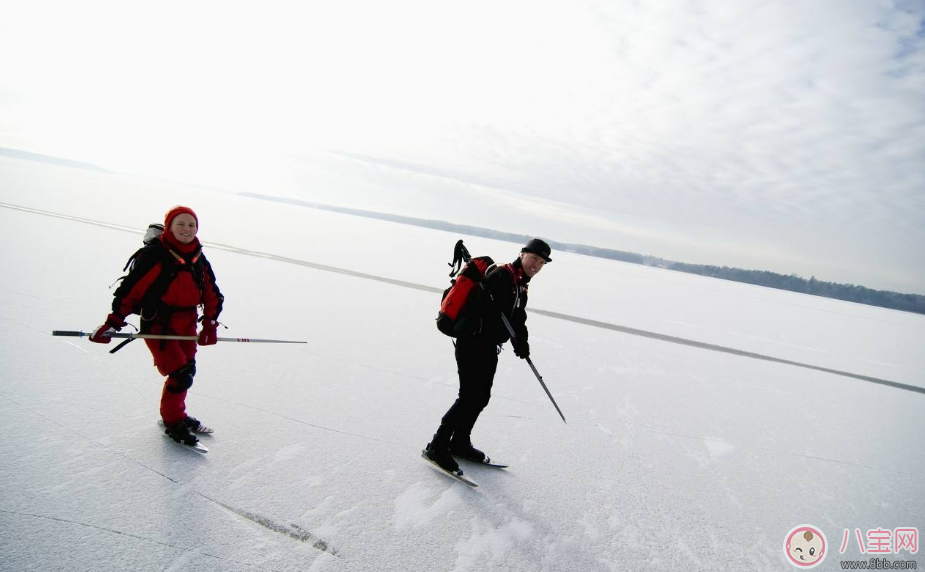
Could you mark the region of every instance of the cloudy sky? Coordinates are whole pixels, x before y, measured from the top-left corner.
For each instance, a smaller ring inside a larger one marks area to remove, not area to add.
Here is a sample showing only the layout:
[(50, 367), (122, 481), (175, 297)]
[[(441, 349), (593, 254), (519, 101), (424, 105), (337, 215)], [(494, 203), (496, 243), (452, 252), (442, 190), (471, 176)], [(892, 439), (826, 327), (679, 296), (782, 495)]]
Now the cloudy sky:
[(114, 170), (441, 219), (699, 263), (745, 267), (925, 294), (925, 2), (850, 0), (477, 1), (455, 3), (425, 1), (251, 2), (33, 2), (0, 2), (0, 146), (90, 162)]

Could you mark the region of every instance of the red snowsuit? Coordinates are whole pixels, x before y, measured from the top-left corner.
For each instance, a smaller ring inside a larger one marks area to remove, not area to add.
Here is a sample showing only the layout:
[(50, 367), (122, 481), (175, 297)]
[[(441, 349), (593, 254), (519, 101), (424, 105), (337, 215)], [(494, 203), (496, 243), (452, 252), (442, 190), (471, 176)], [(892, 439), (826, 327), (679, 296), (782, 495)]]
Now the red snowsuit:
[[(141, 332), (154, 334), (197, 335), (198, 307), (202, 305), (205, 318), (216, 320), (221, 311), (224, 299), (216, 283), (211, 266), (202, 253), (200, 242), (196, 239), (185, 245), (176, 241), (169, 230), (162, 234), (158, 242), (143, 249), (136, 258), (131, 270), (115, 293), (112, 309), (114, 314), (122, 320), (130, 314), (139, 314), (141, 318)], [(196, 341), (176, 340), (145, 340), (159, 372), (167, 377), (162, 394), (160, 412), (165, 425), (173, 425), (186, 419), (185, 398), (195, 374)]]

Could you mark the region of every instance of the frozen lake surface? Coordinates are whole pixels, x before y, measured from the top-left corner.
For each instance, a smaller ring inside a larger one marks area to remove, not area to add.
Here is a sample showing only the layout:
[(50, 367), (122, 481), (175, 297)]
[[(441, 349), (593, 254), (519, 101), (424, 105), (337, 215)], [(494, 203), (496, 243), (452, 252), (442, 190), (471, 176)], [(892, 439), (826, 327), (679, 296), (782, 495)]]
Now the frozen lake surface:
[[(563, 424), (527, 366), (507, 347), (501, 356), (492, 400), (476, 427), (473, 442), (512, 468), (463, 467), (482, 486), (473, 490), (436, 472), (418, 456), (458, 388), (451, 344), (433, 325), (454, 242), (463, 237), (470, 251), (507, 262), (517, 256), (517, 245), (270, 202), (209, 190), (0, 158), (0, 253), (0, 374), (0, 570), (39, 571), (403, 571), (788, 570), (782, 542), (792, 528), (807, 523), (826, 533), (830, 551), (819, 570), (840, 570), (839, 560), (867, 560), (854, 541), (840, 554), (844, 531), (925, 527), (925, 416), (925, 316), (916, 315), (560, 252), (531, 285), (529, 326), (533, 359), (569, 421)], [(83, 339), (51, 337), (51, 330), (93, 329), (108, 313), (112, 284), (146, 228), (174, 204), (187, 204), (199, 213), (201, 237), (226, 299), (223, 336), (306, 339), (304, 347), (222, 343), (199, 350), (197, 378), (187, 401), (190, 412), (217, 429), (204, 456), (179, 447), (162, 435), (157, 423), (161, 381), (143, 344), (133, 343), (116, 354)], [(722, 352), (657, 339), (669, 337), (717, 346)], [(748, 352), (810, 366), (789, 365), (727, 352)], [(812, 367), (897, 383), (897, 388)], [(925, 562), (907, 550), (891, 558)]]

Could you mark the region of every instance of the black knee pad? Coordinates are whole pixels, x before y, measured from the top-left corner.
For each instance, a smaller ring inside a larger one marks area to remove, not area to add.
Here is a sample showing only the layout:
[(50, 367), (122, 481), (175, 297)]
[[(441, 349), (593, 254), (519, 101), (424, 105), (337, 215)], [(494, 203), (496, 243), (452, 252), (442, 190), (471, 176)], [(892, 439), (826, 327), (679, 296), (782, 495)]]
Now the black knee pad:
[(174, 393), (181, 393), (188, 390), (193, 384), (194, 378), (196, 372), (195, 361), (192, 361), (187, 364), (179, 368), (170, 374), (169, 378), (173, 379), (175, 383), (173, 384), (168, 383), (166, 387), (167, 391)]

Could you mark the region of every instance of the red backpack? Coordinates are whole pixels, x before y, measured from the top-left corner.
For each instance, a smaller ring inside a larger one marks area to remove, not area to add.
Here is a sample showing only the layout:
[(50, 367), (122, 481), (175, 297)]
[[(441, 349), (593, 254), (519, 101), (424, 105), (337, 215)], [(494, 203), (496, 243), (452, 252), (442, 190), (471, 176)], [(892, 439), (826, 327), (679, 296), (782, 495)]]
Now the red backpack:
[(452, 279), (451, 286), (444, 291), (440, 310), (436, 319), (437, 328), (447, 336), (456, 337), (465, 333), (473, 334), (481, 330), (482, 310), (486, 297), (480, 284), (494, 264), (493, 260), (487, 256), (472, 258), (463, 244), (463, 240), (458, 240), (454, 250), (454, 260), (449, 265), (452, 269), (449, 275)]

